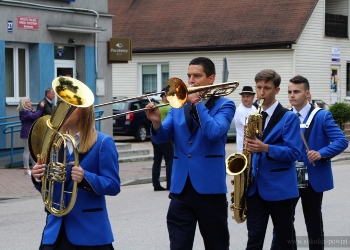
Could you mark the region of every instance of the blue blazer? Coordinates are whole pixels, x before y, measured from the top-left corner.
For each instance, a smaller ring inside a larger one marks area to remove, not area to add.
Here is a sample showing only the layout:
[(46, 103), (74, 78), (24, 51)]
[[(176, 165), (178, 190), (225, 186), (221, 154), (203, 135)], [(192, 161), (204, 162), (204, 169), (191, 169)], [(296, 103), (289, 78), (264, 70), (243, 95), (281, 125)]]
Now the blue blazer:
[[(298, 116), (294, 113), (288, 110), (279, 121), (275, 125), (268, 135), (263, 137), (262, 141), (268, 145), (268, 153), (264, 152), (254, 153), (252, 157), (252, 172), (253, 182), (248, 191), (248, 196), (252, 196), (257, 191), (264, 200), (271, 201), (278, 201), (298, 197), (299, 193), (298, 189), (296, 171), (295, 161), (301, 157), (302, 141), (300, 135), (300, 122)], [(280, 103), (276, 108), (266, 128), (263, 132), (268, 129), (277, 111), (283, 107)]]
[[(43, 235), (42, 244), (54, 244), (58, 236), (61, 225), (63, 221), (68, 239), (73, 245), (92, 246), (111, 244), (114, 240), (106, 206), (105, 195), (116, 196), (120, 191), (120, 181), (119, 174), (118, 155), (114, 141), (111, 137), (102, 133), (98, 132), (98, 139), (90, 151), (86, 153), (80, 165), (84, 170), (84, 179), (78, 186), (78, 190), (76, 202), (73, 208), (67, 215), (60, 217), (50, 214), (48, 215), (46, 224)], [(67, 167), (67, 177), (68, 190), (71, 190), (73, 183), (71, 179), (71, 167)], [(58, 196), (61, 185), (60, 183), (55, 183), (55, 188), (54, 199), (58, 200)], [(67, 162), (73, 161), (73, 154), (67, 158)], [(40, 183), (36, 186), (40, 190), (41, 186)], [(70, 198), (70, 195), (66, 195), (66, 199)]]
[[(173, 162), (170, 192), (178, 194), (183, 190), (187, 177), (189, 176), (192, 184), (196, 191), (202, 194), (221, 194), (227, 192), (226, 179), (225, 152), (225, 147), (229, 128), (235, 112), (235, 104), (230, 100), (226, 98), (217, 98), (210, 109), (208, 110), (206, 106), (201, 103), (197, 104), (191, 111), (193, 120), (196, 126), (191, 132), (187, 124), (184, 111), (185, 107), (177, 109), (172, 108), (155, 135), (151, 129), (152, 140), (156, 143), (160, 143), (168, 141), (174, 136), (174, 157)], [(193, 110), (198, 112), (192, 112)]]
[[(310, 130), (303, 128), (309, 149), (317, 151), (322, 155), (322, 159), (314, 162), (315, 166), (310, 163), (307, 156), (305, 147), (303, 144), (302, 155), (302, 159), (307, 168), (309, 183), (316, 192), (323, 192), (332, 189), (334, 186), (331, 165), (331, 158), (343, 152), (348, 146), (348, 141), (344, 134), (334, 120), (330, 112), (325, 110), (320, 110), (315, 115), (313, 119), (313, 124)], [(314, 108), (313, 105), (309, 113), (303, 122), (306, 123), (307, 119)]]

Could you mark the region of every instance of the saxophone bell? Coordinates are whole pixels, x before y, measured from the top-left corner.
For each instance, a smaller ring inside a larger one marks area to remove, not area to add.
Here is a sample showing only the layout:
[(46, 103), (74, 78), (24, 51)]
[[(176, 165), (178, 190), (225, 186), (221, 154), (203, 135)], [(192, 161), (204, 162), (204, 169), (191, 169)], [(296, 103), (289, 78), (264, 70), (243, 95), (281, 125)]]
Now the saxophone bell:
[(244, 154), (240, 153), (232, 153), (226, 160), (226, 171), (228, 175), (238, 175), (240, 174), (246, 169), (247, 165), (247, 158)]

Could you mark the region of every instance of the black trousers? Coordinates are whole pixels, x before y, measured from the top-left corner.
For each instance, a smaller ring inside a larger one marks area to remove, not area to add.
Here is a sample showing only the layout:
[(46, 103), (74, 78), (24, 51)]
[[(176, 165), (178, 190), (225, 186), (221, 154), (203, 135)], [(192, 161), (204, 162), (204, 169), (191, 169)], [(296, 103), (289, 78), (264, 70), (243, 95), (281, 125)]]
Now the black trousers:
[(226, 194), (200, 194), (196, 192), (188, 178), (185, 187), (181, 194), (176, 194), (170, 193), (169, 197), (171, 200), (167, 216), (167, 224), (170, 241), (170, 250), (192, 250), (197, 221), (204, 242), (205, 249), (210, 250), (225, 250), (229, 249), (229, 234), (227, 218), (228, 216), (228, 204)]
[[(301, 199), (304, 218), (308, 234), (309, 250), (324, 250), (324, 233), (323, 229), (322, 208), (323, 192), (318, 193), (312, 188), (310, 184), (305, 188), (299, 188), (299, 194)], [(273, 234), (273, 238), (271, 248), (271, 250), (280, 250), (276, 243), (276, 234), (274, 228)], [(297, 197), (295, 206), (299, 200)]]
[(171, 140), (160, 144), (156, 144), (152, 141), (153, 148), (154, 154), (152, 170), (152, 182), (154, 187), (159, 187), (160, 185), (160, 179), (159, 181), (160, 176), (162, 159), (164, 158), (165, 162), (166, 170), (167, 189), (170, 189), (171, 181), (171, 177), (173, 161), (174, 153), (174, 146), (172, 141)]
[(265, 201), (257, 191), (253, 196), (247, 198), (247, 223), (248, 235), (247, 250), (263, 249), (263, 245), (267, 226), (270, 215), (276, 232), (276, 245), (282, 250), (296, 249), (294, 224), (295, 202), (295, 198), (278, 201)]
[(309, 183), (308, 187), (300, 189), (299, 190), (305, 222), (308, 234), (309, 244), (309, 250), (315, 250), (324, 249), (324, 233), (323, 229), (322, 208), (323, 192), (318, 193), (312, 188)]
[(61, 225), (60, 231), (56, 241), (53, 245), (43, 245), (42, 242), (38, 250), (114, 250), (112, 243), (106, 245), (94, 246), (81, 246), (73, 245), (69, 240), (66, 234), (64, 223), (64, 220)]

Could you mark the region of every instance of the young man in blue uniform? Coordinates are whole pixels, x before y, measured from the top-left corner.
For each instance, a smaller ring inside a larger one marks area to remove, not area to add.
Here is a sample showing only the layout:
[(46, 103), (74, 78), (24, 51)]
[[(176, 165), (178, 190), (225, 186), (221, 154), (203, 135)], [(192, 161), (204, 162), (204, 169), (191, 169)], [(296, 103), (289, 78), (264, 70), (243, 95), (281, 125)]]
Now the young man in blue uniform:
[(276, 230), (277, 240), (276, 244), (282, 249), (296, 249), (295, 242), (291, 244), (295, 237), (294, 232), (294, 225), (293, 221), (295, 209), (295, 199), (299, 196), (298, 191), (295, 161), (301, 157), (302, 139), (298, 136), (300, 123), (297, 115), (286, 109), (276, 100), (276, 96), (279, 92), (281, 79), (279, 75), (273, 70), (267, 69), (259, 72), (255, 77), (257, 96), (259, 100), (264, 99), (261, 112), (265, 122), (263, 126), (263, 134), (261, 138), (250, 139), (246, 139), (246, 146), (248, 151), (253, 153), (252, 160), (252, 172), (253, 182), (248, 190), (247, 201), (247, 222), (248, 236), (247, 249), (262, 249), (268, 221), (270, 216)]
[[(304, 134), (309, 150), (303, 144), (302, 153), (302, 157), (298, 158), (299, 164), (306, 166), (308, 179), (308, 185), (304, 188), (299, 188), (299, 195), (302, 201), (302, 205), (309, 241), (309, 249), (313, 250), (320, 249), (324, 249), (324, 238), (322, 214), (322, 206), (323, 192), (334, 188), (331, 164), (331, 158), (341, 153), (348, 147), (348, 143), (347, 139), (339, 127), (335, 122), (330, 112), (320, 109), (314, 116), (308, 128), (302, 128), (302, 133)], [(293, 107), (292, 112), (299, 113), (300, 123), (305, 124), (308, 120), (315, 108), (308, 100), (311, 96), (309, 83), (307, 79), (299, 75), (292, 78), (288, 86), (288, 96), (290, 103)]]
[[(204, 241), (205, 249), (227, 250), (229, 246), (228, 215), (225, 156), (225, 147), (229, 128), (235, 112), (235, 104), (227, 98), (213, 96), (208, 99), (201, 99), (198, 92), (188, 95), (187, 104), (182, 108), (171, 108), (163, 123), (161, 122), (160, 111), (155, 108), (153, 102), (146, 106), (146, 112), (147, 116), (153, 123), (151, 130), (152, 139), (156, 144), (168, 141), (174, 136), (175, 147), (172, 172), (172, 177), (169, 197), (171, 200), (167, 216), (167, 223), (170, 241), (170, 250), (192, 250), (197, 222)], [(212, 85), (215, 79), (215, 65), (209, 58), (199, 57), (191, 61), (188, 68), (188, 84), (195, 87)]]

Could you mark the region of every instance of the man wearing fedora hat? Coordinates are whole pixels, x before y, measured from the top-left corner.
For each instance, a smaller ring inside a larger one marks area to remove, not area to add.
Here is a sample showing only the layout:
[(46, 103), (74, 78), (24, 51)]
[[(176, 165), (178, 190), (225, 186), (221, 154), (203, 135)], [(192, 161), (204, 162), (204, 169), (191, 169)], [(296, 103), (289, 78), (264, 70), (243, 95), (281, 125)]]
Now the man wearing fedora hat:
[(243, 149), (244, 129), (245, 121), (248, 116), (253, 113), (256, 112), (256, 107), (252, 105), (254, 100), (255, 93), (253, 92), (253, 88), (250, 86), (244, 86), (241, 93), (238, 93), (241, 95), (241, 99), (242, 103), (240, 104), (236, 110), (235, 117), (234, 115), (234, 120), (236, 127), (236, 142), (237, 152), (242, 153)]

